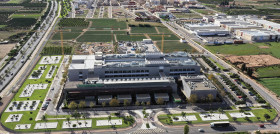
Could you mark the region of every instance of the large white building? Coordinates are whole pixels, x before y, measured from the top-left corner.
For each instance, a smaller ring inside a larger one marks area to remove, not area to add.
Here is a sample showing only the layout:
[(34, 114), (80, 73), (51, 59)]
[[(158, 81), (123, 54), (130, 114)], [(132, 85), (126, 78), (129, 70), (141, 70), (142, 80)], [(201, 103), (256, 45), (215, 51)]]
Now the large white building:
[(246, 40), (253, 41), (274, 41), (280, 38), (280, 33), (278, 32), (266, 30), (236, 30), (235, 32), (236, 36)]

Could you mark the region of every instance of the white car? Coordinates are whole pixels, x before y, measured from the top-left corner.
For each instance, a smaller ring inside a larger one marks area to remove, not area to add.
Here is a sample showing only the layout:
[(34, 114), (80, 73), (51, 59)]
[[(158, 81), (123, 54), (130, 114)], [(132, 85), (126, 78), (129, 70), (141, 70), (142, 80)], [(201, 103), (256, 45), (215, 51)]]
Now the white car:
[(200, 132), (205, 132), (204, 129), (200, 128), (197, 130)]

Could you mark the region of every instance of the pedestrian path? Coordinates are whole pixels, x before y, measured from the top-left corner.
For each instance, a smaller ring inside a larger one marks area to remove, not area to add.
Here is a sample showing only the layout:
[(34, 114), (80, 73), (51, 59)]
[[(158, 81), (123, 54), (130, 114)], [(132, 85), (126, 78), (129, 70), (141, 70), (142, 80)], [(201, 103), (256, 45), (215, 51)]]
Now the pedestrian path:
[(142, 134), (155, 133), (163, 133), (167, 132), (163, 129), (159, 128), (154, 128), (156, 129), (139, 129), (131, 133), (132, 134)]

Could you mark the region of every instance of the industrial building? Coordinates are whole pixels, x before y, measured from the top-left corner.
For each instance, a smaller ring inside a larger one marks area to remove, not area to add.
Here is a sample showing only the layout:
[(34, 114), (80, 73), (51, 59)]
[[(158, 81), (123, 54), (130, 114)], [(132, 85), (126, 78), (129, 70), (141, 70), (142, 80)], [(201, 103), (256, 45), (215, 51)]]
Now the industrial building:
[(213, 97), (213, 99), (215, 99), (217, 95), (217, 90), (215, 86), (205, 77), (207, 76), (201, 75), (194, 75), (196, 76), (190, 75), (182, 75), (181, 78), (183, 86), (183, 91), (184, 95), (188, 98), (190, 98), (191, 95), (196, 95), (199, 100), (203, 100), (207, 98), (210, 93)]
[(197, 24), (185, 24), (185, 28), (193, 31), (197, 30), (206, 29), (220, 29), (220, 25), (213, 24), (209, 23), (201, 23)]
[(210, 30), (206, 29), (202, 29), (200, 30), (195, 30), (194, 33), (200, 36), (224, 36), (229, 35), (229, 31), (221, 29), (208, 29)]
[(280, 39), (280, 34), (279, 32), (264, 30), (238, 30), (236, 31), (235, 32), (236, 36), (246, 40), (253, 41), (275, 41), (279, 39)]
[(265, 29), (271, 30), (273, 31), (280, 32), (280, 24), (265, 20), (257, 18), (252, 18), (254, 19), (248, 19), (249, 22), (255, 24), (259, 26), (261, 26)]

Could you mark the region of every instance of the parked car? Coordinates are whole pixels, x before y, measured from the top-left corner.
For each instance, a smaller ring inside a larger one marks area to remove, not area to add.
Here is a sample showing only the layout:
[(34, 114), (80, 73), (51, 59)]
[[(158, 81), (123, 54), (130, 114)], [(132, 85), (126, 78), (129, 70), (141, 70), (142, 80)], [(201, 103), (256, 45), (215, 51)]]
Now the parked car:
[(264, 128), (265, 127), (264, 124), (260, 124), (259, 126), (260, 128)]
[(45, 101), (51, 101), (51, 99), (49, 98)]
[(249, 91), (248, 94), (249, 92), (250, 96), (254, 96), (254, 94), (253, 93)]
[(197, 130), (200, 132), (205, 132), (204, 129), (200, 128)]

